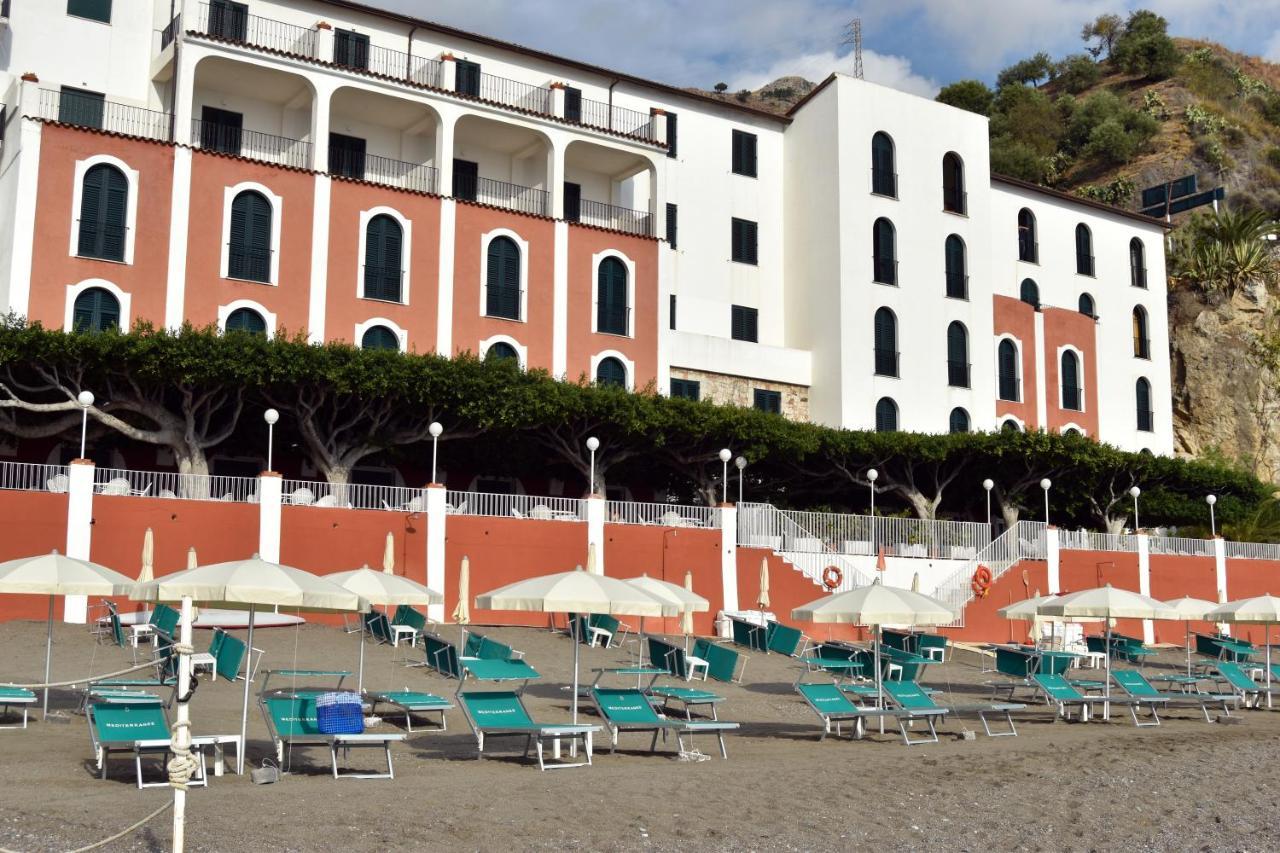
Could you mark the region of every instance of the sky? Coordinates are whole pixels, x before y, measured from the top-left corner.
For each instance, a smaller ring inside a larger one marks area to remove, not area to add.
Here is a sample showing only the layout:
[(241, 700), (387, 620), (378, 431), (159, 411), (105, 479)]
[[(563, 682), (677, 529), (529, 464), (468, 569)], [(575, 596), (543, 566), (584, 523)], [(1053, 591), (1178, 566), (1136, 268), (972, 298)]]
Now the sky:
[(1148, 8), (1168, 18), (1171, 34), (1219, 41), (1231, 49), (1280, 61), (1280, 0), (970, 0), (635, 0), (363, 0), (367, 3), (674, 85), (710, 88), (722, 81), (733, 91), (758, 86), (784, 75), (798, 75), (817, 82), (833, 71), (853, 72), (849, 48), (841, 45), (844, 28), (855, 16), (862, 19), (864, 71), (869, 80), (928, 97), (948, 82), (973, 77), (990, 83), (1000, 68), (1044, 49), (1056, 58), (1082, 49), (1081, 25), (1103, 13)]

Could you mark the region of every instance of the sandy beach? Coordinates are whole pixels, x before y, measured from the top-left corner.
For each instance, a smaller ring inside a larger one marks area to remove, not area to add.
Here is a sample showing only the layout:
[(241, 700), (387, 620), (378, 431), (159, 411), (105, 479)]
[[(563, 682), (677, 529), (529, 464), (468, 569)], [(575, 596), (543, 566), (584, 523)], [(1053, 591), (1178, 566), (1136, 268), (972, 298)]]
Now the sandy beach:
[[(1195, 709), (1172, 709), (1161, 727), (1136, 729), (1124, 713), (1106, 723), (1056, 724), (1048, 707), (1034, 704), (1017, 716), (1018, 738), (987, 738), (975, 718), (947, 721), (940, 744), (905, 747), (896, 733), (818, 743), (818, 721), (792, 689), (799, 667), (792, 658), (751, 653), (743, 685), (708, 683), (726, 698), (719, 716), (744, 724), (728, 742), (730, 759), (690, 763), (647, 752), (648, 735), (624, 735), (620, 753), (610, 756), (602, 736), (593, 767), (547, 773), (499, 745), (492, 760), (475, 761), (475, 742), (460, 711), (449, 712), (448, 732), (416, 732), (394, 747), (396, 780), (332, 780), (323, 749), (292, 756), (292, 772), (275, 785), (256, 786), (228, 773), (189, 795), (188, 844), (193, 851), (487, 849), (694, 850), (1260, 850), (1280, 848), (1279, 787), (1270, 777), (1280, 755), (1280, 713), (1241, 711), (1238, 725), (1208, 725)], [(59, 690), (54, 703), (70, 722), (33, 722), (28, 730), (0, 730), (0, 848), (22, 851), (68, 850), (114, 834), (172, 797), (168, 788), (136, 790), (130, 761), (117, 759), (107, 782), (95, 777), (85, 718), (72, 714), (75, 694)], [(528, 706), (539, 721), (568, 722), (572, 649), (569, 639), (543, 630), (496, 628), (483, 631), (522, 650), (544, 677), (527, 690)], [(263, 667), (355, 668), (358, 638), (331, 627), (310, 626), (259, 631), (254, 643), (267, 651)], [(55, 680), (122, 668), (130, 663), (129, 651), (95, 644), (82, 626), (57, 625), (55, 633)], [(37, 682), (43, 670), (44, 624), (32, 622), (0, 623), (0, 647), (6, 650), (0, 680)], [(390, 647), (367, 646), (366, 688), (420, 689), (451, 697), (457, 683), (392, 662)], [(190, 708), (197, 734), (238, 731), (241, 686), (203, 680)], [(930, 667), (925, 681), (963, 701), (989, 695), (976, 656), (962, 651), (944, 666)], [(107, 850), (167, 850), (172, 819), (167, 812)], [(582, 671), (626, 663), (635, 648), (582, 650)], [(255, 764), (271, 750), (261, 716), (251, 707), (248, 757)], [(1181, 650), (1169, 650), (1151, 668), (1172, 671), (1184, 661)], [(352, 761), (373, 767), (380, 756), (356, 754)], [(701, 738), (697, 747), (713, 754), (714, 740)], [(961, 738), (963, 728), (978, 730), (976, 741)], [(196, 647), (207, 645), (209, 634), (197, 631)], [(401, 731), (389, 720), (377, 730)]]

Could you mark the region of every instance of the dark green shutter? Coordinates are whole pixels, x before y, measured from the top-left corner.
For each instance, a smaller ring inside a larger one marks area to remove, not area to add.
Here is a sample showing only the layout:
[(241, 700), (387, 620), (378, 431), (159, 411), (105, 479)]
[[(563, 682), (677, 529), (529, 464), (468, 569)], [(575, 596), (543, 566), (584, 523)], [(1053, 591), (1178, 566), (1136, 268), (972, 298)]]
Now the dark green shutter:
[(127, 229), (128, 183), (123, 173), (110, 165), (100, 164), (89, 169), (83, 178), (77, 253), (82, 256), (119, 261), (124, 260)]
[(1006, 339), (1001, 341), (998, 347), (998, 371), (999, 399), (1016, 402), (1020, 400), (1018, 377), (1018, 355), (1016, 347), (1010, 340)]
[(1086, 225), (1082, 223), (1077, 225), (1076, 232), (1077, 274), (1093, 276), (1094, 271), (1092, 253), (1092, 246), (1091, 233)]
[(1039, 307), (1040, 303), (1039, 301), (1038, 286), (1033, 280), (1028, 278), (1023, 280), (1020, 287), (1020, 300), (1035, 307)]
[(757, 174), (757, 136), (743, 131), (735, 130), (732, 133), (732, 145), (731, 156), (733, 173), (754, 178)]
[(68, 0), (66, 14), (110, 24), (112, 11), (112, 0)]
[(678, 155), (678, 118), (676, 113), (670, 112), (666, 112), (666, 122), (668, 157), (675, 159)]
[(758, 263), (758, 239), (757, 222), (736, 218), (731, 218), (731, 260), (735, 262), (750, 264), (754, 265)]
[(1138, 378), (1135, 387), (1135, 397), (1137, 412), (1137, 428), (1141, 431), (1153, 431), (1153, 414), (1151, 410), (1151, 392), (1150, 383), (1144, 378)]
[(621, 387), (626, 387), (626, 373), (625, 368), (619, 360), (613, 357), (609, 357), (602, 360), (598, 365), (596, 378), (597, 384)]
[(104, 127), (105, 98), (103, 94), (69, 87), (62, 87), (60, 91), (58, 121), (62, 123), (100, 129)]
[(250, 334), (266, 335), (266, 326), (265, 319), (253, 309), (241, 308), (234, 311), (228, 316), (225, 327), (227, 332), (242, 332)]
[(896, 197), (896, 182), (893, 144), (890, 138), (884, 132), (878, 132), (873, 136), (872, 145), (872, 192), (881, 195)]
[(895, 402), (891, 398), (885, 397), (877, 401), (875, 412), (875, 429), (879, 432), (891, 432), (898, 430), (898, 410)]
[(874, 281), (887, 284), (896, 284), (896, 261), (895, 230), (893, 224), (887, 219), (882, 217), (876, 220), (873, 226), (873, 251)]
[(334, 60), (335, 64), (358, 69), (368, 69), (370, 36), (350, 31), (338, 29), (335, 33), (334, 52)]
[(382, 350), (399, 350), (400, 346), (399, 339), (393, 331), (385, 326), (376, 325), (367, 329), (362, 337), (361, 344), (361, 349)]
[(967, 433), (969, 430), (970, 420), (967, 411), (961, 407), (956, 407), (951, 411), (949, 419), (949, 431), (952, 433)]
[(874, 314), (874, 338), (875, 374), (896, 377), (898, 373), (897, 358), (897, 340), (896, 317), (888, 307), (882, 307)]
[(95, 166), (87, 171), (83, 179), (79, 226), (78, 255), (92, 257), (97, 255), (99, 244), (99, 228), (103, 209), (102, 198), (106, 172), (109, 167), (103, 166)]
[(402, 292), (403, 232), (399, 223), (388, 215), (377, 215), (369, 221), (366, 231), (366, 240), (364, 280), (366, 298), (393, 301), (400, 301)]
[(487, 261), (486, 302), (486, 315), (494, 317), (516, 320), (520, 320), (520, 250), (513, 241), (506, 237), (498, 237), (489, 242)]
[(455, 60), (455, 92), (473, 97), (480, 97), (481, 66), (476, 63), (464, 60)]
[(601, 333), (627, 335), (627, 271), (625, 265), (615, 257), (605, 258), (600, 264), (598, 272), (597, 309), (597, 331)]
[(81, 292), (73, 304), (72, 330), (79, 332), (98, 332), (113, 328), (119, 328), (120, 318), (120, 304), (114, 295), (102, 288), (90, 288)]
[(731, 337), (736, 340), (751, 342), (758, 342), (758, 309), (734, 305), (731, 309)]
[(678, 208), (676, 204), (670, 203), (666, 203), (666, 239), (671, 249), (677, 248), (678, 228)]
[(578, 88), (566, 86), (564, 90), (564, 118), (569, 121), (576, 122), (581, 122), (582, 118), (582, 91)]
[(969, 387), (969, 375), (968, 338), (966, 326), (958, 321), (953, 321), (948, 327), (947, 341), (948, 353), (948, 384), (953, 387)]
[(232, 204), (228, 256), (228, 275), (232, 278), (264, 282), (270, 282), (271, 260), (272, 210), (269, 202), (259, 192), (245, 191), (236, 196)]
[(208, 32), (212, 35), (232, 41), (247, 41), (248, 18), (248, 4), (234, 2), (230, 0), (211, 0), (209, 8), (209, 23)]
[(946, 282), (946, 294), (948, 298), (967, 299), (966, 263), (964, 242), (959, 236), (954, 234), (948, 236), (945, 243)]
[(579, 222), (581, 217), (581, 188), (580, 184), (565, 181), (563, 185), (564, 195), (564, 220), (571, 222)]
[(1080, 410), (1079, 364), (1078, 359), (1074, 352), (1066, 351), (1061, 356), (1061, 377), (1063, 408), (1070, 410)]

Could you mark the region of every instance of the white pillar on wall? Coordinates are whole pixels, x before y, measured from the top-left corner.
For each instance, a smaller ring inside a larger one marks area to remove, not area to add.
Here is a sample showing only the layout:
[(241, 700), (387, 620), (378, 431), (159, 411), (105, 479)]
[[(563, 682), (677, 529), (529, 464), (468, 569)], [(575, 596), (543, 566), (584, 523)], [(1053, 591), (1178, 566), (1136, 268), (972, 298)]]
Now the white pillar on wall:
[[(1150, 563), (1149, 536), (1144, 533), (1137, 533), (1139, 573), (1139, 592), (1143, 595), (1150, 596)], [(1149, 644), (1154, 642), (1153, 620), (1147, 619), (1143, 621), (1143, 642)]]
[[(456, 218), (457, 204), (452, 198), (443, 198), (440, 207), (440, 231), (439, 262), (437, 284), (437, 325), (435, 351), (442, 356), (453, 356), (453, 303), (456, 238)], [(477, 349), (478, 342), (464, 342), (464, 348)]]
[[(96, 465), (88, 459), (75, 459), (68, 465), (68, 507), (65, 552), (68, 557), (84, 560), (90, 560), (93, 515), (93, 489)], [(64, 622), (84, 624), (87, 620), (87, 595), (69, 595), (64, 598)]]
[(568, 369), (568, 255), (569, 227), (567, 222), (557, 220), (553, 225), (553, 295), (552, 318), (552, 376), (558, 379), (566, 378)]
[(171, 196), (171, 214), (166, 278), (165, 327), (172, 331), (179, 331), (185, 318), (185, 276), (189, 230), (190, 196), (192, 169), (192, 153), (190, 148), (178, 146), (173, 149), (174, 155), (173, 182)]
[(1046, 553), (1048, 594), (1059, 594), (1061, 590), (1060, 583), (1060, 547), (1059, 532), (1057, 528), (1049, 525), (1046, 529)]
[(735, 611), (739, 609), (738, 597), (736, 544), (737, 534), (736, 504), (720, 504), (719, 515), (722, 541), (721, 550), (722, 608), (726, 611)]
[(1051, 392), (1046, 386), (1046, 378), (1045, 327), (1043, 311), (1037, 310), (1034, 313), (1034, 328), (1035, 332), (1034, 351), (1034, 363), (1036, 387), (1035, 415), (1038, 429), (1048, 430), (1047, 419), (1047, 402)]
[(8, 271), (0, 270), (0, 276), (8, 274), (8, 309), (18, 315), (27, 315), (29, 310), (32, 267), (35, 235), (34, 231), (36, 202), (39, 192), (39, 171), (42, 123), (26, 119), (40, 116), (39, 90), (40, 84), (36, 75), (26, 74), (22, 78), (18, 107), (21, 117), (11, 122), (2, 152), (8, 162), (5, 169), (13, 169), (12, 160), (17, 157), (17, 186), (11, 227), (12, 233), (10, 267)]
[(280, 562), (281, 546), (282, 478), (280, 474), (273, 472), (263, 472), (259, 477), (258, 493), (260, 516), (258, 553), (261, 558), (269, 562)]
[[(446, 584), (445, 561), (447, 504), (446, 500), (447, 490), (442, 484), (432, 483), (425, 488), (426, 524), (426, 586), (435, 591), (447, 595)], [(428, 606), (428, 618), (442, 622), (445, 618), (444, 604), (433, 604)]]
[(319, 21), (316, 26), (316, 59), (325, 62), (334, 62), (334, 51), (335, 37), (332, 25), (324, 21)]
[[(1215, 586), (1218, 603), (1226, 603), (1228, 599), (1228, 585), (1226, 555), (1224, 537), (1216, 536), (1213, 541), (1214, 547), (1215, 575)], [(1230, 625), (1225, 624), (1220, 627), (1225, 635), (1230, 635)]]
[(587, 547), (595, 546), (596, 565), (597, 571), (601, 574), (605, 574), (605, 526), (607, 502), (603, 496), (592, 493), (585, 501), (585, 509), (587, 524)]
[[(323, 344), (326, 339), (327, 288), (329, 277), (329, 245), (332, 180), (328, 175), (316, 174), (314, 178), (314, 194), (313, 211), (308, 312), (308, 342), (312, 344)], [(336, 330), (337, 335), (343, 337), (353, 333), (341, 328)], [(339, 275), (346, 271), (338, 270)]]

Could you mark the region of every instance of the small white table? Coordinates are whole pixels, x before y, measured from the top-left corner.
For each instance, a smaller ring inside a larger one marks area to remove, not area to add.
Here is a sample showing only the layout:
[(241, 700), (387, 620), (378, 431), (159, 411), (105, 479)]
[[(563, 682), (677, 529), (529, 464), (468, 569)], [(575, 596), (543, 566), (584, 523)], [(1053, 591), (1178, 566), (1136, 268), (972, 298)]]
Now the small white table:
[(709, 662), (705, 659), (686, 654), (685, 659), (689, 676), (686, 680), (691, 680), (696, 677), (699, 669), (701, 670), (701, 681), (707, 681), (709, 669)]

